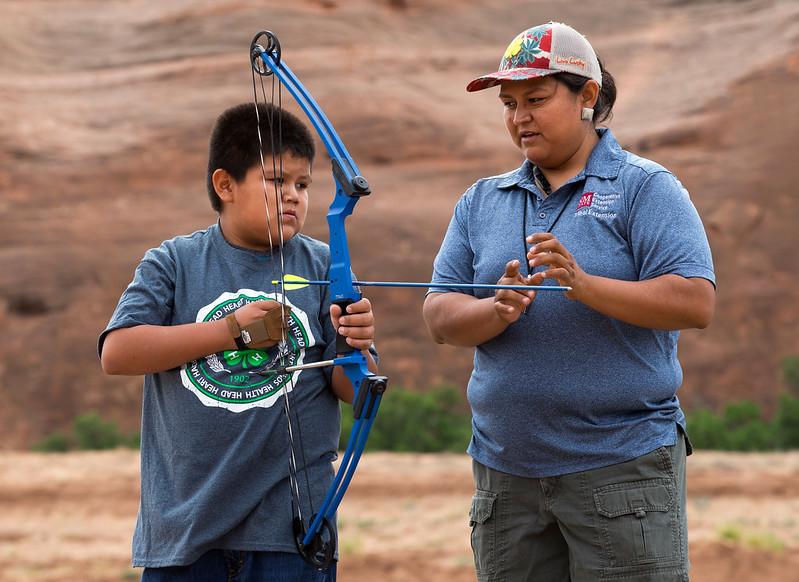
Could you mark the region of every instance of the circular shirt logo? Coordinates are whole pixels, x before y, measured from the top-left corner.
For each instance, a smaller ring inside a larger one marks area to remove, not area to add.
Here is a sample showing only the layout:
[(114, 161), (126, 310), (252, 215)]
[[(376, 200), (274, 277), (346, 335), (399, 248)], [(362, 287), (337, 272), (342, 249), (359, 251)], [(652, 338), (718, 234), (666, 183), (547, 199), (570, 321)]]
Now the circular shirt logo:
[(215, 353), (183, 365), (180, 373), (183, 386), (193, 392), (204, 405), (224, 408), (234, 412), (240, 412), (255, 407), (272, 407), (282, 395), (291, 392), (302, 370), (291, 373), (269, 372), (275, 368), (302, 364), (306, 349), (316, 343), (311, 333), (307, 314), (277, 293), (267, 293), (246, 289), (242, 289), (234, 293), (225, 292), (210, 304), (199, 310), (196, 322), (218, 321), (251, 301), (274, 300), (289, 305), (292, 309), (285, 340), (268, 349), (232, 350)]

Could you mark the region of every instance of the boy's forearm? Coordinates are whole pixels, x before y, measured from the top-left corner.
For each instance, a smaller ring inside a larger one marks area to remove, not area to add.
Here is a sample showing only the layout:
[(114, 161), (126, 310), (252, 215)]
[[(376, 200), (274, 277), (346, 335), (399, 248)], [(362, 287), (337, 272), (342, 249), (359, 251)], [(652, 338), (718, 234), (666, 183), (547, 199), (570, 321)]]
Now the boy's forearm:
[(117, 329), (109, 333), (104, 342), (101, 358), (102, 368), (108, 375), (140, 375), (160, 372), (178, 367), (186, 363), (216, 352), (237, 348), (224, 320), (217, 321), (170, 326), (139, 325), (134, 327)]

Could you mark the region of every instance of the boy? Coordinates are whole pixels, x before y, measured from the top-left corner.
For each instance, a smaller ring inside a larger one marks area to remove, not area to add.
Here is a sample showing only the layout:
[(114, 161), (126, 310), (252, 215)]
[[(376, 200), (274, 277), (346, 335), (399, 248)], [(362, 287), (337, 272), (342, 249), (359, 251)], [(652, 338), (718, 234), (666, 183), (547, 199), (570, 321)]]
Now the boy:
[[(233, 580), (335, 580), (335, 564), (323, 573), (306, 564), (297, 552), (292, 531), (293, 506), (289, 483), (289, 447), (295, 442), (303, 451), (295, 458), (306, 495), (299, 501), (306, 524), (314, 506), (318, 507), (331, 480), (340, 427), (339, 398), (351, 403), (354, 389), (339, 367), (308, 369), (290, 374), (268, 374), (270, 368), (335, 358), (335, 328), (353, 348), (363, 350), (373, 371), (377, 367), (370, 351), (374, 335), (372, 308), (366, 298), (349, 306), (346, 315), (330, 303), (327, 287), (306, 287), (283, 298), (272, 282), (289, 273), (324, 280), (330, 262), (328, 245), (301, 234), (307, 211), (314, 143), (307, 128), (294, 116), (269, 105), (246, 103), (227, 110), (218, 118), (210, 141), (207, 183), (211, 205), (220, 215), (217, 223), (204, 230), (169, 240), (146, 253), (98, 343), (103, 369), (108, 374), (145, 375), (142, 418), (141, 469), (141, 503), (133, 541), (133, 565), (145, 567), (144, 581)], [(240, 331), (265, 329), (265, 319), (277, 324), (277, 330), (254, 337)], [(270, 148), (269, 136), (280, 134), (280, 151), (259, 151), (259, 142)], [(290, 443), (286, 414), (299, 429)]]

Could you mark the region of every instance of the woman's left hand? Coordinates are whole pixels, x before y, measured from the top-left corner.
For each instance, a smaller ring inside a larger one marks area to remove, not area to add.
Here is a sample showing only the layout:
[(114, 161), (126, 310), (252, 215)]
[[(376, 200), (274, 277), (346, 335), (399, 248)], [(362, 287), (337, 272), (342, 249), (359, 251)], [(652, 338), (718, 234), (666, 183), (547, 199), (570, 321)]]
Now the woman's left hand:
[(359, 350), (367, 350), (372, 346), (374, 339), (374, 317), (369, 299), (363, 298), (349, 305), (344, 314), (338, 305), (331, 305), (330, 312), (332, 322), (334, 327), (341, 335), (346, 337), (346, 341), (353, 348)]
[(532, 245), (527, 254), (528, 264), (532, 267), (546, 266), (546, 271), (541, 272), (545, 278), (553, 278), (557, 280), (559, 285), (572, 287), (572, 291), (564, 294), (571, 299), (576, 299), (580, 294), (587, 276), (571, 254), (559, 240), (552, 233), (536, 233), (527, 237), (527, 242)]

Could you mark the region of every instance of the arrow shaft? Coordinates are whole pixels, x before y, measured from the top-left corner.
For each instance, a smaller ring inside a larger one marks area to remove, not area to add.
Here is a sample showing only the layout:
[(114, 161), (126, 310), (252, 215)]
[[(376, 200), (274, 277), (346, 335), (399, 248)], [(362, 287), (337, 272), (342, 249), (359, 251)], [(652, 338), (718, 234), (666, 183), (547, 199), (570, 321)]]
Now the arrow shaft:
[(336, 359), (328, 360), (298, 365), (267, 369), (260, 372), (261, 375), (281, 373), (290, 373), (301, 370), (326, 367), (329, 366), (333, 366), (337, 364)]
[(464, 283), (446, 284), (438, 284), (415, 282), (386, 282), (364, 281), (354, 281), (355, 285), (382, 287), (409, 287), (432, 288), (436, 287), (445, 288), (468, 289), (500, 289), (530, 291), (530, 290), (543, 291), (570, 291), (572, 287), (562, 286), (534, 285), (509, 285), (487, 284), (468, 284)]
[[(488, 284), (474, 284), (458, 283), (438, 284), (418, 282), (384, 281), (353, 281), (353, 284), (358, 286), (385, 287), (439, 288), (472, 289), (499, 289), (529, 291), (571, 291), (572, 287), (564, 286), (536, 285), (510, 285)], [(331, 281), (321, 280), (309, 280), (298, 284), (305, 285), (329, 285)], [(285, 285), (291, 285), (296, 283), (288, 282)]]

